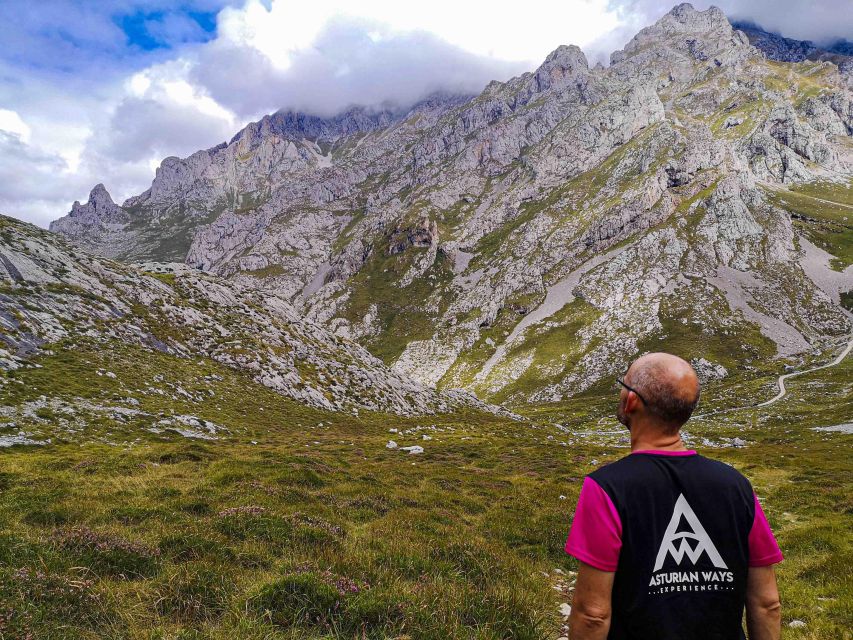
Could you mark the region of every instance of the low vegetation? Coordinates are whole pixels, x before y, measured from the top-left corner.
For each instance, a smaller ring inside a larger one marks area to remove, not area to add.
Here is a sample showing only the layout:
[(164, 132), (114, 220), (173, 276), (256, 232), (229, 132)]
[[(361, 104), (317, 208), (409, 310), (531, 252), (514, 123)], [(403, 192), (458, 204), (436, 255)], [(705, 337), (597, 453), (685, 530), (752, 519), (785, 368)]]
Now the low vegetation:
[[(556, 606), (571, 597), (552, 588), (555, 570), (572, 571), (577, 563), (561, 551), (582, 477), (598, 465), (626, 454), (626, 440), (612, 420), (612, 391), (602, 388), (562, 404), (530, 406), (524, 423), (478, 413), (404, 419), (380, 414), (342, 415), (304, 408), (213, 362), (187, 360), (125, 348), (58, 350), (33, 368), (9, 373), (0, 389), (4, 407), (0, 436), (20, 434), (43, 444), (5, 448), (0, 459), (0, 638), (262, 639), (309, 638), (557, 638), (561, 622)], [(791, 395), (771, 408), (712, 414), (720, 407), (767, 397), (773, 393), (770, 377), (749, 384), (739, 378), (709, 386), (699, 417), (688, 430), (694, 446), (741, 468), (752, 478), (787, 557), (779, 571), (786, 623), (798, 618), (807, 625), (789, 632), (789, 638), (846, 637), (851, 597), (851, 463), (837, 452), (851, 436), (809, 429), (850, 421), (850, 359), (841, 366), (790, 381)], [(211, 429), (182, 430), (179, 417), (189, 414)], [(420, 456), (386, 446), (389, 440), (426, 449)]]

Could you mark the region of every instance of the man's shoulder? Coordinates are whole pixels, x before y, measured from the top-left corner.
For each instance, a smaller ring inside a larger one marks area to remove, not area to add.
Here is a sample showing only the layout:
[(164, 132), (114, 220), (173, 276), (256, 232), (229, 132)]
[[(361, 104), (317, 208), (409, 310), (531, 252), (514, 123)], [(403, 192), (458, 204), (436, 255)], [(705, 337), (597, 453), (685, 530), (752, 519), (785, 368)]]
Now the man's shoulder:
[(725, 462), (715, 459), (700, 455), (697, 455), (697, 466), (702, 468), (705, 472), (716, 476), (727, 481), (751, 486), (749, 480), (739, 471), (733, 466)]
[(641, 453), (632, 453), (613, 462), (603, 465), (588, 475), (589, 477), (601, 485), (625, 479), (636, 480), (637, 476), (647, 472), (651, 472), (658, 467), (655, 460), (689, 465), (690, 473), (718, 479), (724, 482), (740, 484), (751, 486), (748, 479), (740, 472), (732, 466), (724, 462), (698, 454), (687, 456), (668, 456), (652, 455)]
[(636, 473), (638, 467), (643, 465), (639, 455), (633, 454), (629, 454), (617, 460), (605, 464), (588, 474), (590, 478), (600, 485), (606, 482), (613, 480)]

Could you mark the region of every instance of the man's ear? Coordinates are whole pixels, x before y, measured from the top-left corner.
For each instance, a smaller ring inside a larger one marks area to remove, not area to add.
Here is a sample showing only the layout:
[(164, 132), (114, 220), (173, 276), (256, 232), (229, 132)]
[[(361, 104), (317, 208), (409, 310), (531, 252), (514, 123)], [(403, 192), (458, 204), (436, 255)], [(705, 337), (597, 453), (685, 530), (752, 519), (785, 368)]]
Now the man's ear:
[(634, 412), (638, 407), (638, 406), (641, 401), (635, 392), (629, 391), (626, 398), (625, 405), (625, 412), (628, 413)]

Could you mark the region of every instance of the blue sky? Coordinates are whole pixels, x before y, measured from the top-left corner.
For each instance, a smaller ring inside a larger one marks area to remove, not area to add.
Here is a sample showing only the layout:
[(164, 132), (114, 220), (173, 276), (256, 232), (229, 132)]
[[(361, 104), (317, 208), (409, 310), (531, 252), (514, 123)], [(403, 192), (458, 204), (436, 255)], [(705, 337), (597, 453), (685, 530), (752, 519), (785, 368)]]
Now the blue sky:
[[(128, 192), (144, 187), (151, 174), (150, 161), (138, 166), (115, 160), (94, 142), (99, 134), (107, 133), (109, 121), (122, 104), (123, 86), (134, 73), (177, 59), (216, 37), (218, 13), (227, 6), (239, 6), (243, 3), (224, 0), (187, 0), (183, 2), (156, 0), (67, 1), (63, 0), (3, 0), (0, 4), (0, 139), (0, 211), (44, 225), (63, 214), (74, 199), (84, 198), (94, 181), (105, 180)], [(206, 142), (202, 134), (172, 149), (154, 148), (151, 153), (186, 152), (192, 145)], [(224, 131), (213, 128), (212, 133), (220, 136)]]
[(152, 11), (141, 8), (127, 14), (115, 16), (114, 20), (126, 35), (129, 47), (148, 51), (160, 49), (169, 49), (188, 42), (203, 42), (211, 39), (215, 36), (217, 11), (197, 10), (190, 7), (174, 11), (158, 10)]
[(0, 5), (0, 39), (4, 44), (0, 57), (6, 63), (37, 72), (85, 73), (94, 67), (106, 64), (111, 67), (132, 68), (145, 64), (153, 58), (152, 52), (164, 53), (187, 44), (205, 42), (216, 36), (216, 17), (220, 10), (229, 4), (226, 0), (191, 0), (184, 2), (170, 2), (159, 0), (68, 1), (64, 0), (4, 0)]
[[(327, 115), (353, 104), (410, 103), (437, 89), (474, 93), (494, 79), (502, 80), (534, 68), (560, 44), (578, 44), (593, 61), (605, 61), (638, 30), (669, 10), (672, 4), (651, 0), (533, 0), (505, 7), (488, 0), (432, 0), (428, 3), (377, 0), (0, 0), (0, 212), (44, 225), (66, 213), (75, 199), (85, 200), (92, 185), (102, 181), (118, 203), (147, 188), (160, 161), (168, 155), (184, 156), (228, 139), (246, 123), (278, 108), (294, 108)], [(751, 20), (795, 38), (830, 39), (853, 35), (851, 0), (721, 0), (718, 4), (732, 16)]]

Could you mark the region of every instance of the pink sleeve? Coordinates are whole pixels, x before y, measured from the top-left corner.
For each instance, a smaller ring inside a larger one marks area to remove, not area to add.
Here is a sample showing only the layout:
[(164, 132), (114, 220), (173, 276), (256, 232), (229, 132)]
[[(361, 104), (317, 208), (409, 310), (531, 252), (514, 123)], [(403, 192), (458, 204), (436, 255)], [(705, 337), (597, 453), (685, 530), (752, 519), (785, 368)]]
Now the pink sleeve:
[(565, 547), (566, 552), (581, 561), (603, 571), (616, 571), (622, 543), (621, 539), (622, 527), (618, 513), (609, 496), (592, 478), (588, 477), (584, 480), (577, 507)]
[(783, 556), (757, 498), (755, 495), (755, 514), (753, 524), (748, 538), (749, 550), (749, 567), (760, 567), (778, 563), (783, 560)]

